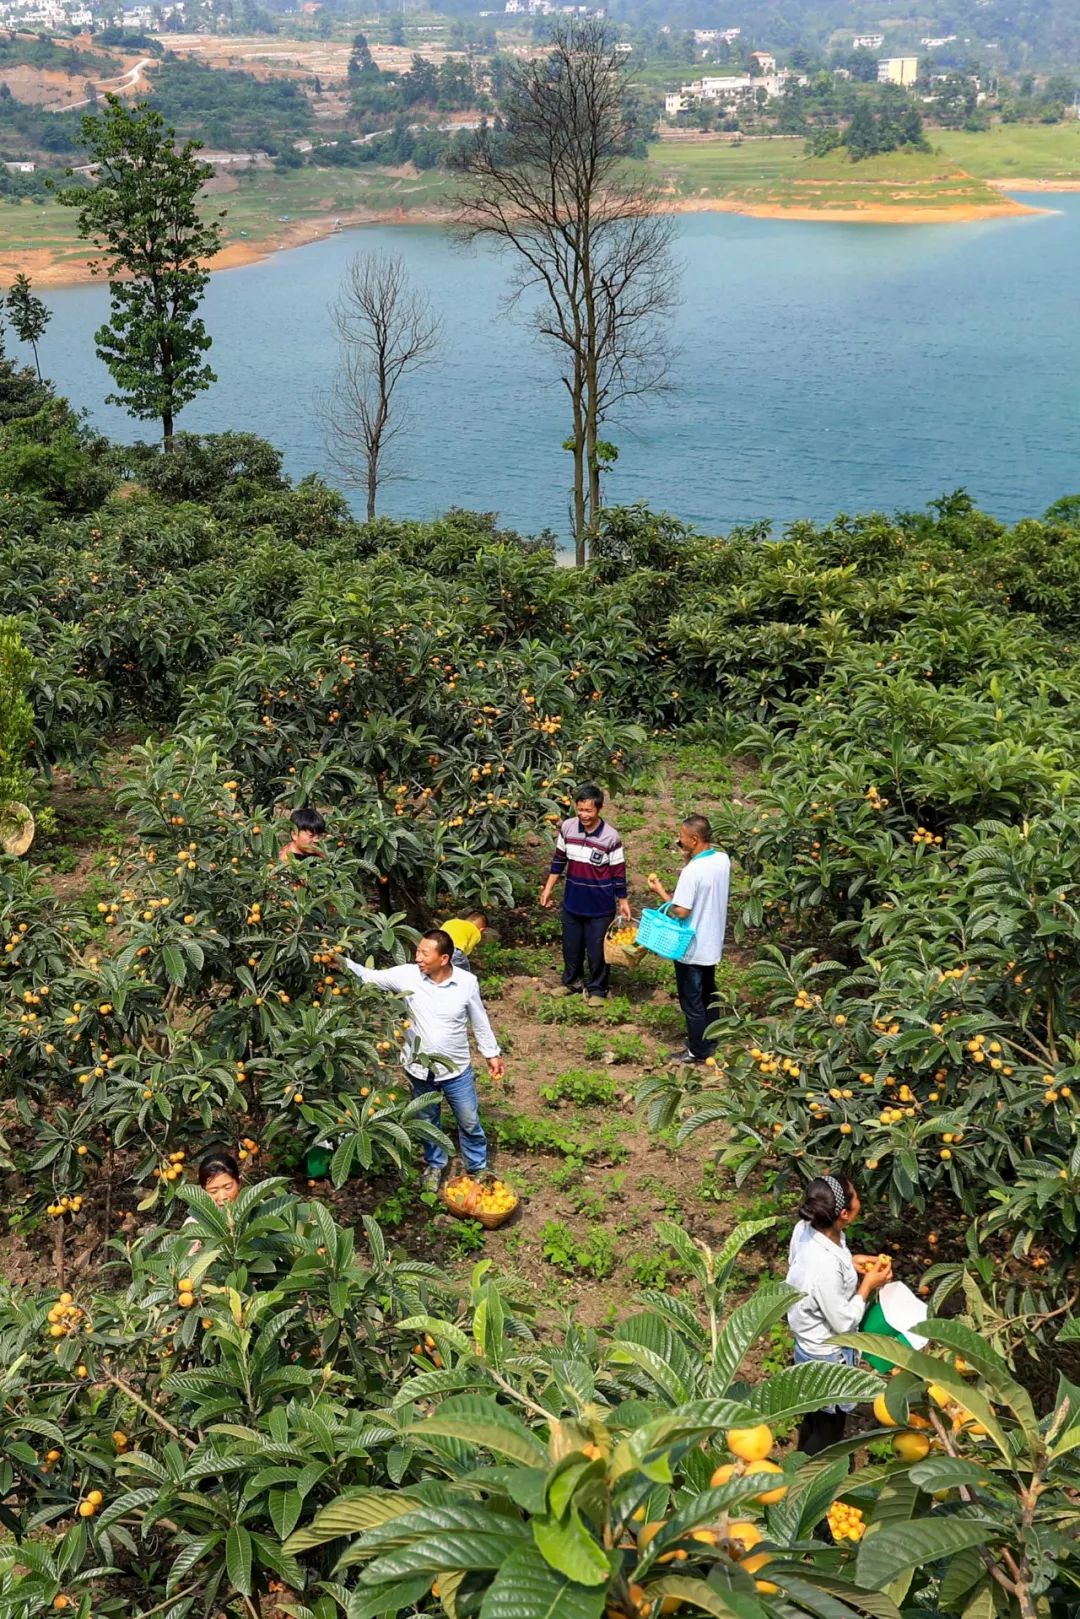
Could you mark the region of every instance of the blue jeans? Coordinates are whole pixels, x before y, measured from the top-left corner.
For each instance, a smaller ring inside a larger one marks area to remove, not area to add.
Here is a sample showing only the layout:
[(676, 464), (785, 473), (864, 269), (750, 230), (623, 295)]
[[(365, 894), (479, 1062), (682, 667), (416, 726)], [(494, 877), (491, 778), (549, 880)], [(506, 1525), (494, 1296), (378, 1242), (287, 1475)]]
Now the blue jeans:
[[(441, 1103), (444, 1097), (449, 1102), (457, 1124), (461, 1155), (466, 1171), (474, 1174), (487, 1169), (487, 1143), (485, 1133), (480, 1122), (475, 1072), (471, 1065), (458, 1075), (440, 1083), (410, 1076), (414, 1098), (430, 1093), (434, 1098), (430, 1106), (422, 1110), (421, 1116), (437, 1127), (440, 1123)], [(429, 1168), (444, 1169), (450, 1160), (443, 1146), (432, 1142), (424, 1142), (424, 1157)]]
[(677, 993), (686, 1024), (688, 1049), (698, 1061), (714, 1054), (715, 1043), (707, 1040), (706, 1031), (713, 1019), (712, 1006), (716, 993), (716, 965), (700, 965), (674, 962)]

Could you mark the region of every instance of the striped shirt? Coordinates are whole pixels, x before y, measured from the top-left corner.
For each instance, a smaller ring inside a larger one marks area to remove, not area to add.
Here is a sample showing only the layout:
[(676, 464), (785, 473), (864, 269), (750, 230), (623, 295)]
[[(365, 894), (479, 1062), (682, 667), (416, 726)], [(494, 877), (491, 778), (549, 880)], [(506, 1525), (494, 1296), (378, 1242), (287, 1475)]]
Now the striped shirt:
[(587, 833), (576, 816), (562, 822), (550, 870), (552, 875), (566, 874), (563, 908), (572, 914), (586, 917), (613, 915), (618, 901), (627, 897), (625, 858), (621, 839), (613, 827), (601, 820), (591, 833)]

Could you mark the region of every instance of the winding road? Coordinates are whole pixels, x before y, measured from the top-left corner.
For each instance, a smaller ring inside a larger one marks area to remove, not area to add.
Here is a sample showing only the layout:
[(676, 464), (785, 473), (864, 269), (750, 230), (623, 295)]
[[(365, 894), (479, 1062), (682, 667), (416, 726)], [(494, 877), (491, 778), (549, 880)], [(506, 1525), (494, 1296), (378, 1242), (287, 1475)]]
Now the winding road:
[[(144, 69), (155, 64), (153, 57), (141, 60), (123, 74), (112, 80), (103, 81), (95, 86), (95, 90), (101, 93), (118, 92), (135, 87)], [(68, 104), (61, 110), (66, 111), (75, 110), (81, 107), (91, 105), (91, 98), (87, 97)]]

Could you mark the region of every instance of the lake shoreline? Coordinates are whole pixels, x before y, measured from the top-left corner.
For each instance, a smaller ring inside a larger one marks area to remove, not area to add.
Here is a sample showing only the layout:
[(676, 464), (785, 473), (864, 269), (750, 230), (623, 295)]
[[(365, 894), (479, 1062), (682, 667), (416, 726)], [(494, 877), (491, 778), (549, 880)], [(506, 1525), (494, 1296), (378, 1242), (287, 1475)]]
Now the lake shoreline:
[[(680, 214), (707, 212), (740, 214), (746, 217), (801, 223), (833, 223), (884, 226), (975, 223), (998, 218), (1033, 216), (1051, 211), (1011, 200), (985, 206), (891, 207), (870, 204), (832, 208), (790, 207), (719, 196), (672, 199), (669, 211)], [(345, 229), (393, 225), (447, 226), (453, 217), (447, 210), (433, 208), (375, 210), (361, 207), (337, 210), (290, 223), (286, 228), (257, 239), (229, 242), (206, 267), (214, 273), (244, 268), (281, 252), (312, 244)], [(80, 285), (99, 279), (91, 272), (89, 259), (58, 258), (46, 248), (5, 252), (0, 248), (0, 273), (9, 283), (21, 272), (40, 288)], [(1043, 193), (1080, 191), (1080, 182), (991, 180), (986, 183), (1001, 192), (1019, 190)]]

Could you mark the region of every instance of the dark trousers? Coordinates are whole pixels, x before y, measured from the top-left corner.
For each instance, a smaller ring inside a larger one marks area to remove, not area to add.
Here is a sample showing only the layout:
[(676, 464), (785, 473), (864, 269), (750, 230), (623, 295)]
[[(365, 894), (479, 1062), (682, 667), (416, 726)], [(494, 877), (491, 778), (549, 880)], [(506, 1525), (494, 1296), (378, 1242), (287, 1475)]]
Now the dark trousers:
[(825, 1412), (813, 1412), (805, 1415), (799, 1427), (797, 1448), (807, 1456), (815, 1456), (832, 1445), (841, 1442), (845, 1436), (847, 1416), (843, 1411), (836, 1410)]
[(588, 963), (588, 977), (583, 979), (586, 993), (604, 996), (608, 993), (610, 970), (604, 956), (604, 942), (606, 934), (614, 919), (614, 912), (603, 916), (582, 916), (562, 910), (562, 942), (564, 962), (563, 984), (569, 987), (582, 985), (586, 959)]
[(675, 967), (677, 994), (686, 1023), (688, 1048), (694, 1057), (701, 1059), (712, 1055), (716, 1045), (706, 1040), (705, 1032), (712, 1019), (711, 1006), (716, 994), (716, 965), (692, 965), (676, 962)]

